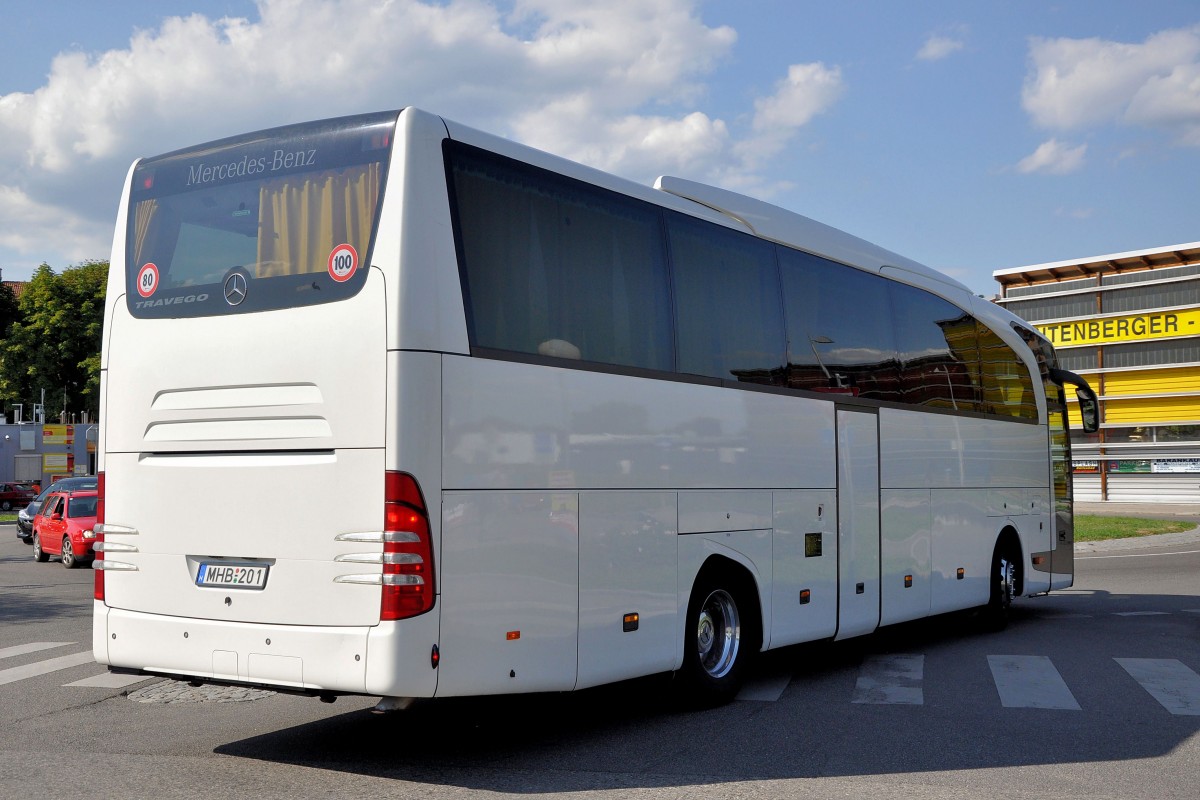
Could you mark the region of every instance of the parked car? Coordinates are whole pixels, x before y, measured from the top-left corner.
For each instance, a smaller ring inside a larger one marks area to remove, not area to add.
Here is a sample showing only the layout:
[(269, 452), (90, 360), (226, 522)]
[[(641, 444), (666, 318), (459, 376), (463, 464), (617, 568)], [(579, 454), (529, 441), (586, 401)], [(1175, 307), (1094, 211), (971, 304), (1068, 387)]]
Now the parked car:
[(26, 486), (14, 483), (0, 483), (0, 510), (7, 511), (15, 507), (25, 506), (35, 498), (35, 494)]
[(69, 569), (94, 559), (93, 545), (95, 540), (96, 511), (98, 498), (96, 490), (52, 491), (46, 498), (33, 521), (33, 554), (35, 561), (46, 562), (52, 554), (60, 556), (63, 566)]
[(97, 489), (97, 478), (93, 476), (62, 478), (52, 484), (40, 493), (24, 508), (17, 515), (16, 536), (27, 544), (32, 544), (33, 520), (46, 497), (52, 492), (70, 490)]

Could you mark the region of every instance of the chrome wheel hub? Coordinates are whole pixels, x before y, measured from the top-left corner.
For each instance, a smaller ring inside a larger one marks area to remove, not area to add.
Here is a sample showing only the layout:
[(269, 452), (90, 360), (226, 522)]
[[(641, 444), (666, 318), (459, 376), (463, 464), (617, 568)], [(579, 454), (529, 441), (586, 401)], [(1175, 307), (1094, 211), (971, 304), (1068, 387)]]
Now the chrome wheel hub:
[(740, 621), (737, 607), (729, 593), (723, 590), (714, 590), (705, 600), (700, 610), (696, 634), (696, 644), (701, 667), (712, 678), (721, 678), (728, 674), (735, 663), (740, 641)]

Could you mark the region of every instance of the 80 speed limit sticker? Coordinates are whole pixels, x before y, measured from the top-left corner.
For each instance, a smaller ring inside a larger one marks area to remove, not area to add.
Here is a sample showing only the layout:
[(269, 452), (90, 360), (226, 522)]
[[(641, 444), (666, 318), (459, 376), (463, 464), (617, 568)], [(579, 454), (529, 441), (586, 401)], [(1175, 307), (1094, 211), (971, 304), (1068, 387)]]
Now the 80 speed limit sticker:
[(329, 256), (327, 267), (329, 275), (336, 281), (343, 282), (352, 277), (358, 266), (358, 255), (354, 247), (346, 242), (334, 248)]
[(157, 266), (153, 263), (146, 263), (139, 271), (137, 279), (137, 290), (142, 297), (147, 298), (151, 296), (156, 290), (159, 284), (159, 272)]

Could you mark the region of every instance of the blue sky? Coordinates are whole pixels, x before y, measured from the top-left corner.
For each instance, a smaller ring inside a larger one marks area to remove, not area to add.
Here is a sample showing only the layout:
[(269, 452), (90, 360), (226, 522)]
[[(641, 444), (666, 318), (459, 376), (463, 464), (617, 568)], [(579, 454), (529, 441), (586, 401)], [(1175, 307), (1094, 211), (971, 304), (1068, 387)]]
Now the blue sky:
[(393, 0), (126, 0), (111, 4), (79, 0), (6, 4), (0, 36), (0, 265), (5, 279), (24, 279), (43, 261), (58, 269), (108, 255), (120, 187), (132, 159), (234, 133), (305, 119), (414, 105), (646, 183), (663, 173), (714, 183), (766, 199), (948, 272), (981, 294), (994, 294), (993, 269), (1200, 241), (1195, 184), (1200, 171), (1200, 5), (1193, 0), (998, 2), (810, 2), (774, 0)]

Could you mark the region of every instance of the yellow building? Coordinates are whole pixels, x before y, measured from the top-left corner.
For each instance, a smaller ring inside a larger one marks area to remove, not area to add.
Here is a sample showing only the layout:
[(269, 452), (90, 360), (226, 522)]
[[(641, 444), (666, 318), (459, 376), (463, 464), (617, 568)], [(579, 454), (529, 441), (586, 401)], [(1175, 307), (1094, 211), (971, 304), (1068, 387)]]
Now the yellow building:
[[(999, 270), (992, 273), (1002, 289), (997, 302), (1036, 326), (1055, 345), (1062, 367), (1085, 376), (1100, 397), (1101, 429), (1096, 435), (1072, 434), (1076, 498), (1083, 500), (1200, 502), (1200, 242), (1174, 246)], [(1077, 411), (1071, 417), (1078, 424)]]

